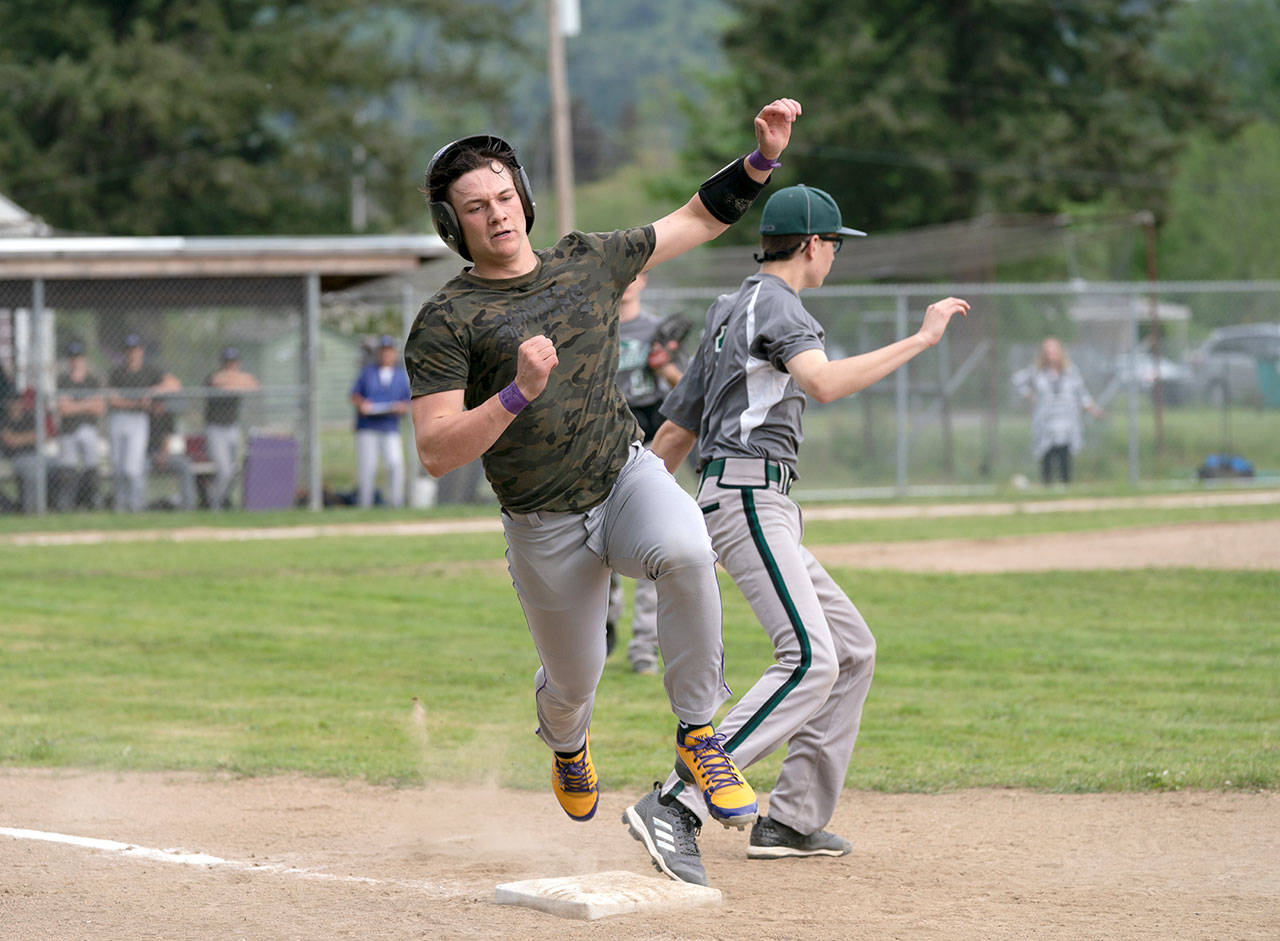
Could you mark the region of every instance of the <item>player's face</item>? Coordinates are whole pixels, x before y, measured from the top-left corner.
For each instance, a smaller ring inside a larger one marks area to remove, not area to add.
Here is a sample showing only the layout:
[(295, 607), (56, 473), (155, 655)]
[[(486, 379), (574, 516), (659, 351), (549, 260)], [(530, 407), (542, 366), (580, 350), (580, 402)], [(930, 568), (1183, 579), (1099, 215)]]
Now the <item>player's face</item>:
[(457, 216), (466, 245), (478, 267), (486, 267), (511, 261), (519, 256), (527, 242), (525, 214), (510, 169), (499, 161), (493, 161), (490, 165), (470, 171), (457, 179), (450, 187), (449, 198)]
[(818, 287), (822, 285), (827, 277), (834, 262), (835, 256), (838, 250), (838, 242), (814, 236), (812, 238), (815, 251), (813, 273), (816, 280), (811, 286)]

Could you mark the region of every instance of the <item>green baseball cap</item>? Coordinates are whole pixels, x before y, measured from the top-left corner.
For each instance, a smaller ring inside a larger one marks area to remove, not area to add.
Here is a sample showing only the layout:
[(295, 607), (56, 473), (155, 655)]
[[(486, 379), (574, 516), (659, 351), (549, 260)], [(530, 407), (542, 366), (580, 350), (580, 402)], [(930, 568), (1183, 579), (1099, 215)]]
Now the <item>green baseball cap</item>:
[(866, 236), (865, 232), (842, 226), (841, 213), (834, 199), (823, 190), (803, 185), (794, 185), (778, 190), (765, 203), (759, 233), (769, 235), (800, 234), (837, 234), (843, 236)]

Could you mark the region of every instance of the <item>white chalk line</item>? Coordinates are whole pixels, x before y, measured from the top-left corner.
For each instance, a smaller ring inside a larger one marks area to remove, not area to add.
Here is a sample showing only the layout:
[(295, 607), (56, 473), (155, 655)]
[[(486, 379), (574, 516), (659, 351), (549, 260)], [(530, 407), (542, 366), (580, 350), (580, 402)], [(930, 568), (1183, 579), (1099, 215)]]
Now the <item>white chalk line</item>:
[(469, 892), (460, 885), (451, 886), (441, 883), (342, 875), (276, 863), (265, 863), (226, 859), (205, 853), (180, 850), (151, 848), (117, 841), (27, 829), (0, 827), (0, 835), (17, 839), (71, 845), (120, 855), (129, 858), (183, 865), (224, 868), (237, 871), (290, 876), (308, 880), (348, 884), (399, 887), (429, 894), (438, 899), (453, 898), (465, 896)]

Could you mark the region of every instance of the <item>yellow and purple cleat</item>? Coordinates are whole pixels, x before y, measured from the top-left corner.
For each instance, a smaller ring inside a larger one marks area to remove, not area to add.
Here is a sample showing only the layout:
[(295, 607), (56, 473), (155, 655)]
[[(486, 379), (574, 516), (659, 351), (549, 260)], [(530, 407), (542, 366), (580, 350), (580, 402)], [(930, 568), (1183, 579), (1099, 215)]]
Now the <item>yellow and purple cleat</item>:
[(678, 777), (686, 784), (697, 787), (702, 794), (710, 816), (726, 827), (746, 828), (756, 820), (758, 808), (756, 795), (723, 747), (723, 739), (708, 725), (688, 731), (682, 738), (677, 732), (677, 756), (675, 767)]
[(578, 821), (589, 821), (596, 811), (599, 797), (598, 780), (590, 755), (588, 736), (582, 750), (567, 760), (553, 753), (552, 787), (555, 795), (561, 806), (569, 817)]

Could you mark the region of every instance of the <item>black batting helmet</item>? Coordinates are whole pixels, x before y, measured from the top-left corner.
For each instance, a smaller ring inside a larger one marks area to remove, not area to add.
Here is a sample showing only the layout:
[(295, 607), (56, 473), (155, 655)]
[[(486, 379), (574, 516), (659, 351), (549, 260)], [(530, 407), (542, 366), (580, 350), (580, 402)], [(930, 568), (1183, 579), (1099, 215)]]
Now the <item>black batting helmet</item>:
[(445, 243), (469, 262), (473, 260), (465, 244), (456, 214), (446, 197), (448, 186), (462, 174), (476, 168), (460, 162), (459, 157), (468, 152), (492, 154), (510, 167), (515, 188), (522, 205), (526, 221), (526, 233), (532, 230), (535, 212), (529, 180), (517, 157), (515, 148), (502, 138), (487, 133), (458, 139), (442, 147), (431, 159), (425, 172), (424, 189), (428, 197), (430, 211), (435, 229)]

